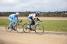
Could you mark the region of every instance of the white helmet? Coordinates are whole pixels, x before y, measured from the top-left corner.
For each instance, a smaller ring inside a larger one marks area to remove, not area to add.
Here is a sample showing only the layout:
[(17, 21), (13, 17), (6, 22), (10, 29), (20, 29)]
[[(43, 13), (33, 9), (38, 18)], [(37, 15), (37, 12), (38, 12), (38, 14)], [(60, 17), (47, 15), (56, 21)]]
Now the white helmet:
[(16, 14), (17, 15), (19, 15), (18, 11)]

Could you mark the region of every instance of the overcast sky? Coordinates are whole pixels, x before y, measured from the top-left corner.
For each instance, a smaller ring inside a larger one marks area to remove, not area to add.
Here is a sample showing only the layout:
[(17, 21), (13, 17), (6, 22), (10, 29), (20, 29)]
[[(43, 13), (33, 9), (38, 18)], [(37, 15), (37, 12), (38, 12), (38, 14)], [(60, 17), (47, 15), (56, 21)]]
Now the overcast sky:
[(20, 11), (18, 12), (22, 11), (20, 12), (25, 11), (66, 11), (67, 9), (67, 0), (0, 0), (0, 12), (9, 12)]

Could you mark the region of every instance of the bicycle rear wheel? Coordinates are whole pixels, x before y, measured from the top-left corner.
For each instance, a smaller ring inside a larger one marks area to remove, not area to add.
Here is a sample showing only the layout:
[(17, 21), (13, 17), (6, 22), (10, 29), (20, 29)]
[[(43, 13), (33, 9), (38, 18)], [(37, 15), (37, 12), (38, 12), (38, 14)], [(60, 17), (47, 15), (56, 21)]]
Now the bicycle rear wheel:
[(30, 30), (29, 27), (29, 25), (28, 24), (24, 24), (23, 28), (23, 32), (26, 32)]

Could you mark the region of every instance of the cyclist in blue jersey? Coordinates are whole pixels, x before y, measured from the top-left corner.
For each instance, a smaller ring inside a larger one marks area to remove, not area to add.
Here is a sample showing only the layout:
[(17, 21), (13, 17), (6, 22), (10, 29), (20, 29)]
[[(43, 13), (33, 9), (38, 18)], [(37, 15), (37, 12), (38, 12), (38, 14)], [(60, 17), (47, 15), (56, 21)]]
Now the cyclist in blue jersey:
[(9, 20), (9, 24), (8, 29), (10, 29), (10, 28), (16, 31), (15, 27), (16, 27), (18, 21), (18, 17), (19, 13), (17, 13), (9, 15), (8, 20)]

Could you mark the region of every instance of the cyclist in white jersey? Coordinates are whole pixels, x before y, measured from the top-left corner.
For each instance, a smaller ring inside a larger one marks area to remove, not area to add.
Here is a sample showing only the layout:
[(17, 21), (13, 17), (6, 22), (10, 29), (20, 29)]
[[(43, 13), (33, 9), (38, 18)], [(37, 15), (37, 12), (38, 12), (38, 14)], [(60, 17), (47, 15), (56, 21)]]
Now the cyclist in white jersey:
[(35, 17), (38, 15), (35, 13), (31, 13), (31, 15), (30, 13), (28, 17), (29, 25), (30, 30), (32, 30), (31, 26), (34, 25), (35, 25), (35, 23), (34, 19), (38, 17)]

